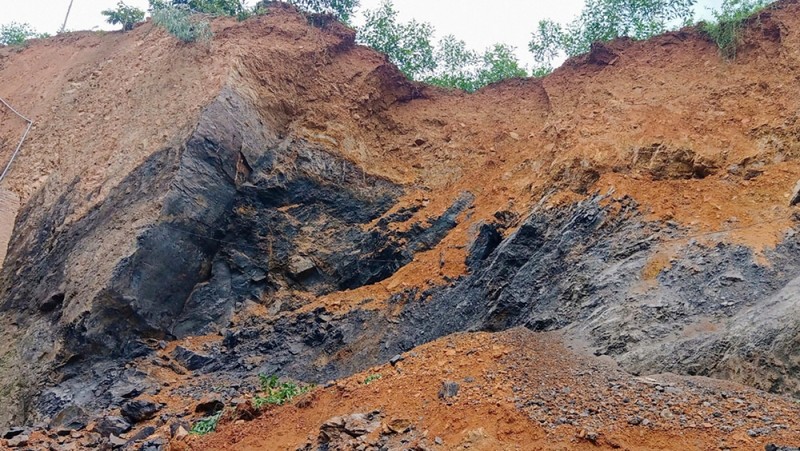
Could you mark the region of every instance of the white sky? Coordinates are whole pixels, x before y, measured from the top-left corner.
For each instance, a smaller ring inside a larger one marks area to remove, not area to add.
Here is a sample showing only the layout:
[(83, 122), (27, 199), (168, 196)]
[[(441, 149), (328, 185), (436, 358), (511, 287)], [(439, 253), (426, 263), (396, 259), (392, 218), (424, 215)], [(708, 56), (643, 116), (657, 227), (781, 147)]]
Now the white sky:
[[(470, 47), (481, 51), (495, 43), (501, 42), (516, 46), (521, 63), (531, 63), (531, 58), (526, 48), (531, 34), (539, 20), (548, 18), (561, 22), (567, 22), (580, 11), (584, 0), (493, 0), (488, 6), (486, 0), (393, 0), (403, 22), (412, 18), (430, 23), (435, 27), (438, 38), (450, 33), (467, 42)], [(0, 0), (0, 25), (13, 21), (31, 24), (37, 31), (53, 34), (61, 28), (70, 0)], [(116, 7), (117, 0), (74, 0), (67, 26), (67, 30), (108, 29), (116, 28), (105, 23), (100, 11)], [(699, 0), (696, 11), (698, 17), (708, 17), (708, 7), (719, 7), (722, 0)], [(361, 10), (377, 8), (381, 0), (361, 0)], [(148, 5), (147, 0), (126, 0), (127, 4), (146, 10)], [(248, 0), (247, 4), (254, 4), (256, 0)]]

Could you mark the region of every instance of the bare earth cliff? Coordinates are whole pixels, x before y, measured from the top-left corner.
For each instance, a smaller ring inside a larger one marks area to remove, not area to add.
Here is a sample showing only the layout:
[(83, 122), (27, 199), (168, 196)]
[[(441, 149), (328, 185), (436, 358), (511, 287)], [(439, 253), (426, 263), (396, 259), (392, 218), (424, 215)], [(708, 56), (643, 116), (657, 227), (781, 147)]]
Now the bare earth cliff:
[[(800, 4), (786, 0), (749, 20), (736, 61), (721, 60), (714, 43), (693, 27), (642, 42), (623, 40), (597, 46), (543, 79), (507, 80), (470, 95), (409, 82), (380, 54), (355, 44), (353, 30), (321, 17), (307, 18), (288, 6), (240, 23), (218, 19), (211, 44), (185, 45), (146, 22), (128, 33), (71, 33), (16, 48), (0, 48), (0, 96), (35, 121), (32, 131), (0, 189), (0, 232), (11, 237), (0, 274), (0, 412), (1, 446), (41, 449), (454, 449), (774, 449), (800, 445), (800, 208), (792, 205), (800, 172)], [(286, 405), (255, 408), (260, 373), (318, 386)], [(4, 166), (25, 125), (5, 110), (0, 115), (0, 163)], [(223, 408), (216, 433), (184, 436), (194, 422)]]

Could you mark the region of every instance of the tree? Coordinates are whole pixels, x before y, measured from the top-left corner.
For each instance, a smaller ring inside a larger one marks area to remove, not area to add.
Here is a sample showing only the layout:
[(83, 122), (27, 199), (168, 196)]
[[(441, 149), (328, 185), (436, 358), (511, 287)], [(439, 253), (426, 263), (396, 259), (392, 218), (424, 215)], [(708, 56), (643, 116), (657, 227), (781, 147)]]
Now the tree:
[(107, 17), (107, 22), (113, 25), (121, 24), (123, 31), (130, 31), (136, 23), (144, 20), (145, 13), (141, 9), (126, 5), (121, 1), (117, 3), (117, 8), (113, 10), (111, 9), (102, 11), (101, 14)]
[(470, 92), (475, 91), (486, 85), (510, 78), (528, 76), (527, 70), (521, 66), (514, 53), (514, 47), (503, 44), (496, 44), (481, 54), (467, 48), (465, 42), (457, 39), (453, 35), (448, 35), (440, 41), (436, 51), (436, 67), (434, 75), (424, 79), (425, 82), (442, 87), (455, 88)]
[(358, 31), (358, 41), (387, 55), (390, 61), (396, 65), (407, 77), (414, 79), (422, 79), (431, 75), (436, 67), (436, 61), (434, 55), (434, 46), (430, 43), (435, 29), (428, 23), (413, 21), (405, 23), (398, 22), (398, 14), (390, 0), (384, 0), (376, 10), (368, 10), (364, 13), (365, 23)]
[(434, 74), (428, 77), (424, 81), (430, 84), (445, 87), (461, 89), (467, 91), (474, 91), (479, 87), (476, 85), (478, 66), (481, 59), (478, 53), (467, 48), (466, 43), (452, 35), (448, 35), (441, 39), (435, 53), (436, 68)]
[(239, 16), (247, 12), (242, 0), (149, 0), (150, 10), (152, 11), (164, 8), (170, 6), (188, 8), (191, 12), (225, 16)]
[(0, 45), (21, 45), (27, 40), (32, 38), (39, 37), (33, 28), (28, 23), (24, 23), (10, 22), (12, 23), (0, 26)]
[(506, 79), (511, 78), (520, 78), (528, 76), (527, 70), (520, 65), (514, 53), (515, 48), (504, 44), (495, 44), (492, 48), (488, 49), (482, 56), (482, 66), (479, 71), (477, 78), (477, 84), (480, 87)]
[(538, 64), (544, 67), (549, 66), (553, 60), (564, 54), (568, 56), (575, 56), (587, 52), (592, 43), (609, 41), (619, 37), (626, 36), (635, 39), (645, 39), (664, 32), (671, 26), (689, 24), (693, 17), (693, 7), (697, 0), (587, 0), (585, 5), (579, 16), (565, 26), (549, 20), (540, 21), (530, 43), (529, 48)]
[(289, 2), (295, 5), (299, 8), (306, 11), (314, 13), (329, 13), (334, 15), (341, 21), (345, 23), (349, 23), (360, 3), (360, 0), (289, 0)]
[(398, 14), (390, 0), (384, 0), (378, 9), (365, 12), (365, 25), (358, 30), (358, 41), (388, 55), (389, 59), (409, 78), (448, 88), (454, 88), (472, 92), (488, 84), (512, 77), (523, 77), (528, 75), (526, 69), (521, 67), (514, 53), (514, 48), (504, 44), (497, 44), (482, 53), (469, 49), (464, 41), (450, 35), (443, 37), (435, 47), (431, 42), (434, 30), (430, 24), (418, 22), (414, 20), (403, 24), (398, 21)]

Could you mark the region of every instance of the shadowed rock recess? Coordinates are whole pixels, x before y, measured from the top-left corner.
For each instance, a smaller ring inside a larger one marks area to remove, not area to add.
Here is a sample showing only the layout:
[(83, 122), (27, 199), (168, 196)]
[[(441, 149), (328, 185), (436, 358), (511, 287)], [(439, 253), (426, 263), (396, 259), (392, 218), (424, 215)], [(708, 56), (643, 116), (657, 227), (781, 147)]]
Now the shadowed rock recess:
[[(381, 55), (355, 44), (353, 30), (318, 17), (310, 20), (285, 4), (241, 23), (218, 19), (209, 49), (181, 45), (148, 23), (124, 34), (60, 36), (12, 54), (0, 48), (0, 75), (9, 74), (23, 107), (36, 108), (39, 97), (16, 67), (47, 59), (60, 47), (98, 53), (97, 62), (82, 53), (42, 103), (27, 151), (4, 186), (22, 199), (0, 278), (0, 425), (34, 427), (65, 435), (93, 424), (105, 444), (155, 443), (154, 432), (181, 442), (192, 422), (225, 406), (252, 420), (260, 415), (242, 397), (262, 390), (257, 375), (276, 375), (338, 391), (357, 373), (386, 364), (369, 384), (404, 377), (402, 363), (429, 342), (459, 336), (459, 353), (476, 337), (494, 365), (517, 338), (530, 344), (559, 338), (603, 359), (601, 383), (611, 387), (624, 370), (628, 388), (659, 372), (724, 379), (787, 397), (800, 397), (800, 237), (792, 190), (800, 176), (796, 82), (800, 72), (800, 5), (786, 0), (749, 22), (736, 62), (721, 61), (714, 43), (693, 27), (640, 43), (625, 39), (599, 46), (543, 79), (505, 81), (470, 95), (409, 82)], [(398, 442), (424, 438), (427, 428), (373, 410), (375, 404), (308, 428), (321, 436), (346, 433), (346, 419), (396, 424), (380, 433)], [(617, 447), (596, 434), (523, 397), (526, 380), (490, 402), (492, 410), (505, 398), (518, 416), (547, 418), (548, 428), (571, 423), (582, 440)], [(449, 408), (472, 394), (474, 374), (452, 381), (442, 359), (437, 367), (451, 387), (434, 401)], [(463, 352), (459, 366), (518, 376), (517, 363), (494, 367)], [(148, 45), (158, 69), (140, 68), (135, 56), (107, 66), (117, 54), (134, 55)], [(689, 428), (718, 426), (668, 411), (661, 416)], [(611, 419), (626, 427), (648, 426), (638, 417)], [(21, 443), (29, 429), (11, 429), (5, 438)], [(74, 107), (82, 93), (81, 113), (58, 116)], [(139, 98), (132, 87), (141, 86), (151, 97)], [(730, 413), (755, 421), (749, 410)], [(125, 136), (127, 120), (139, 133)], [(511, 351), (523, 361), (534, 354)], [(78, 141), (95, 146), (78, 152)]]

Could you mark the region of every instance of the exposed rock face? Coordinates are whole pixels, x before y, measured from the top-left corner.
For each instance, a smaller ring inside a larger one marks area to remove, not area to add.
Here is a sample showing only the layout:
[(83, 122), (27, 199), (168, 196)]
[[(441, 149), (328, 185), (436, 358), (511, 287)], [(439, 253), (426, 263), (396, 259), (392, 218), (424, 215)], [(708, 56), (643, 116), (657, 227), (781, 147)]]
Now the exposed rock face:
[[(162, 386), (136, 366), (144, 361), (180, 373), (214, 373), (224, 382), (259, 373), (283, 375), (319, 384), (363, 369), (437, 338), (465, 330), (500, 331), (520, 325), (536, 331), (560, 329), (636, 373), (666, 371), (726, 377), (774, 391), (800, 394), (796, 353), (800, 322), (784, 319), (797, 317), (800, 253), (787, 180), (797, 176), (796, 114), (775, 125), (720, 119), (716, 111), (700, 115), (696, 106), (713, 103), (738, 113), (734, 99), (768, 116), (795, 110), (781, 78), (753, 83), (745, 97), (736, 84), (706, 86), (705, 96), (681, 103), (667, 119), (661, 110), (665, 100), (684, 99), (685, 86), (642, 90), (643, 67), (620, 68), (626, 55), (645, 54), (648, 62), (653, 50), (627, 40), (594, 47), (590, 55), (566, 65), (580, 82), (555, 74), (549, 80), (513, 81), (496, 87), (497, 109), (474, 112), (488, 98), (427, 90), (410, 83), (382, 57), (354, 46), (352, 32), (328, 23), (324, 33), (289, 14), (250, 20), (246, 43), (270, 35), (268, 55), (234, 62), (227, 84), (165, 145), (87, 195), (85, 172), (57, 174), (36, 184), (20, 211), (6, 262), (0, 273), (0, 324), (8, 338), (0, 347), (9, 364), (0, 367), (0, 392), (13, 394), (0, 423), (80, 417), (138, 403), (140, 394), (157, 395)], [(726, 218), (714, 211), (700, 227), (745, 223), (752, 228), (762, 213), (776, 211), (777, 247), (765, 246), (760, 255), (743, 243), (702, 240), (686, 210), (711, 208), (706, 193), (730, 208)], [(218, 340), (203, 352), (180, 346), (162, 361), (152, 358), (158, 342), (216, 333)], [(659, 37), (658, 52), (679, 45), (708, 51), (709, 43), (688, 34)], [(691, 121), (696, 145), (658, 135)], [(379, 284), (415, 263), (414, 282)], [(674, 204), (690, 198), (693, 206), (653, 214), (658, 202)], [(353, 298), (340, 310), (322, 300), (333, 294)], [(157, 413), (150, 408), (145, 416), (122, 412), (133, 423)], [(663, 130), (640, 132), (642, 122), (658, 123)], [(730, 136), (737, 137), (737, 149), (721, 151)], [(237, 33), (225, 28), (219, 38), (224, 41)], [(445, 114), (426, 111), (439, 101)], [(351, 100), (324, 109), (345, 95)], [(689, 55), (677, 67), (698, 61)], [(768, 150), (750, 156), (756, 144)], [(784, 102), (761, 108), (766, 99)], [(746, 64), (717, 70), (746, 70)]]
[(8, 243), (11, 237), (15, 219), (19, 208), (19, 199), (15, 194), (4, 189), (0, 189), (0, 269), (5, 259)]
[[(456, 223), (456, 217), (471, 204), (472, 196), (465, 192), (438, 220), (403, 233), (390, 230), (391, 220), (366, 226), (389, 209), (403, 191), (401, 187), (366, 173), (315, 144), (278, 138), (278, 133), (260, 124), (266, 122), (249, 102), (229, 88), (204, 112), (196, 129), (182, 147), (165, 149), (150, 158), (119, 185), (102, 205), (70, 227), (53, 228), (78, 200), (67, 191), (44, 217), (48, 223), (29, 223), (31, 211), (41, 206), (34, 198), (21, 213), (20, 223), (25, 230), (53, 231), (24, 236), (14, 242), (10, 254), (15, 262), (3, 272), (2, 286), (5, 294), (0, 310), (18, 315), (21, 323), (30, 324), (29, 334), (38, 333), (37, 349), (60, 342), (57, 359), (81, 372), (84, 364), (106, 358), (139, 356), (150, 352), (141, 339), (177, 337), (207, 333), (227, 326), (236, 306), (245, 302), (268, 303), (274, 293), (288, 288), (319, 294), (366, 285), (386, 278), (420, 252), (434, 247)], [(90, 240), (130, 220), (141, 203), (161, 205), (157, 218), (142, 226), (127, 255), (105, 266), (112, 270), (93, 274), (92, 285), (100, 288), (88, 299), (80, 281), (69, 277), (69, 262), (92, 250), (85, 247)], [(47, 401), (47, 411), (54, 412), (73, 396), (58, 397), (62, 401)], [(191, 370), (206, 366), (187, 356), (185, 365)]]

